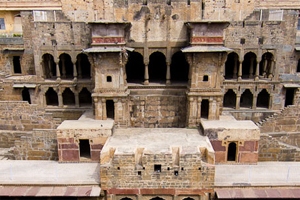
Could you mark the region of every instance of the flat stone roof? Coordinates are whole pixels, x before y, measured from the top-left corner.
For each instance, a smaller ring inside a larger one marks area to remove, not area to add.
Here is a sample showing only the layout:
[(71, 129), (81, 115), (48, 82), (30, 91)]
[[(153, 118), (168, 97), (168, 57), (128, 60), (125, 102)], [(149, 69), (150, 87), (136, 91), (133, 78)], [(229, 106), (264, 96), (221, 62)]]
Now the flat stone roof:
[(58, 127), (57, 129), (59, 130), (70, 129), (85, 129), (83, 130), (92, 129), (112, 129), (113, 127), (114, 121), (112, 120), (95, 120), (87, 119), (85, 120), (66, 120), (61, 123)]
[(259, 128), (255, 124), (253, 121), (249, 120), (210, 120), (208, 121), (202, 120), (201, 123), (204, 130), (207, 129), (249, 129), (258, 130)]
[(164, 153), (171, 153), (172, 151), (171, 147), (180, 147), (180, 154), (187, 154), (200, 153), (199, 147), (206, 147), (210, 151), (214, 152), (214, 151), (207, 137), (200, 135), (198, 129), (172, 128), (128, 128), (126, 129), (115, 129), (113, 136), (110, 137), (101, 152), (109, 151), (111, 147), (112, 148), (116, 148), (115, 154), (134, 154), (137, 148), (145, 148), (143, 153), (151, 153), (155, 154)]

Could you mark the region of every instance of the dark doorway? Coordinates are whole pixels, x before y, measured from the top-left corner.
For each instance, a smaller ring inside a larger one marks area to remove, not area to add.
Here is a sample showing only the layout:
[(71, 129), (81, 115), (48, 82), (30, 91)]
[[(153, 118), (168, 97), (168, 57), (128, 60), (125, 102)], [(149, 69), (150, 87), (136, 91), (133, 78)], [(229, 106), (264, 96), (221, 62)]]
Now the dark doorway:
[(252, 108), (253, 100), (253, 94), (251, 93), (249, 89), (246, 89), (242, 95), (241, 96), (240, 103), (240, 107), (248, 108)]
[(74, 93), (69, 89), (71, 88), (66, 88), (62, 94), (63, 100), (63, 104), (66, 105), (75, 105), (75, 97)]
[(51, 86), (47, 91), (45, 95), (46, 97), (46, 103), (47, 105), (58, 106), (58, 96), (57, 94)]
[(23, 101), (27, 101), (30, 105), (31, 104), (31, 100), (30, 95), (28, 88), (24, 87), (23, 91), (22, 92), (22, 97)]
[(201, 118), (203, 118), (208, 119), (209, 111), (209, 101), (207, 99), (203, 99), (205, 100), (202, 100), (201, 107)]
[(235, 142), (231, 142), (228, 146), (228, 150), (227, 154), (228, 152), (227, 157), (227, 161), (236, 161), (236, 144)]
[(88, 139), (81, 139), (79, 140), (80, 152), (80, 157), (89, 158), (91, 158), (90, 149), (90, 144)]
[(113, 100), (108, 100), (107, 99), (106, 104), (107, 118), (115, 119), (114, 118), (114, 104)]
[(13, 56), (13, 63), (14, 73), (22, 73), (21, 68), (20, 60), (20, 56)]
[(255, 76), (256, 67), (257, 63), (256, 56), (254, 53), (250, 52), (248, 53), (244, 56), (244, 60), (242, 66), (242, 78), (245, 79), (252, 78), (254, 74)]
[(148, 68), (149, 72), (149, 80), (153, 82), (165, 82), (166, 80), (166, 72), (167, 68), (166, 63), (166, 59), (163, 53), (159, 52), (155, 52), (150, 55), (150, 60)]
[(235, 53), (230, 53), (229, 55), (228, 53), (227, 59), (225, 65), (225, 79), (230, 79), (235, 78), (237, 77), (237, 73), (239, 66), (239, 59), (237, 54)]
[(53, 56), (49, 54), (44, 54), (42, 57), (43, 62), (44, 76), (44, 77), (48, 79), (55, 78), (56, 76), (56, 64), (55, 64)]
[(145, 67), (143, 59), (143, 57), (140, 53), (134, 52), (130, 52), (126, 66), (126, 70), (127, 82), (130, 83), (142, 83), (144, 80)]
[(91, 93), (86, 89), (88, 88), (83, 88), (79, 94), (79, 105), (82, 106), (91, 106), (92, 104), (92, 100)]
[(62, 78), (67, 78), (71, 79), (74, 78), (73, 75), (73, 64), (71, 60), (71, 58), (68, 54), (64, 53), (60, 55), (59, 60), (59, 67), (61, 74)]
[(185, 55), (180, 51), (176, 53), (172, 56), (171, 66), (170, 64), (171, 76), (171, 78), (172, 82), (187, 82), (188, 80), (189, 69), (189, 65), (186, 60), (185, 57)]
[(293, 105), (294, 101), (294, 99), (295, 89), (293, 88), (286, 88), (285, 103), (285, 107), (289, 105)]
[(79, 54), (77, 57), (76, 67), (77, 67), (78, 78), (88, 79), (91, 78), (91, 65), (88, 59), (88, 56), (84, 54)]
[(300, 72), (300, 60), (299, 58), (297, 68), (297, 72)]
[(223, 107), (235, 108), (236, 106), (236, 95), (232, 89), (229, 89), (224, 96)]
[(267, 108), (267, 109), (269, 108), (269, 104), (270, 96), (266, 89), (264, 89), (258, 94), (257, 99), (257, 107)]

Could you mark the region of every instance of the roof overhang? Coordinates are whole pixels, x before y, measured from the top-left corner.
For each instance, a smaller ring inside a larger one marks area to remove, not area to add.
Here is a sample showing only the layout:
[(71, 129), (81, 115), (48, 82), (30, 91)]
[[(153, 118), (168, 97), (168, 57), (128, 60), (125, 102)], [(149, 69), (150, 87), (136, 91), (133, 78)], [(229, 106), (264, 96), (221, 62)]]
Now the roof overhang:
[(13, 84), (13, 88), (26, 88), (24, 87), (29, 88), (36, 88), (36, 84)]
[(111, 52), (112, 53), (117, 52), (121, 52), (125, 50), (130, 51), (134, 51), (134, 48), (124, 47), (91, 47), (93, 48), (84, 49), (83, 52), (90, 53), (107, 53)]
[(28, 10), (32, 11), (33, 10), (62, 10), (62, 6), (61, 3), (57, 2), (50, 2), (52, 1), (45, 2), (41, 2), (39, 3), (35, 1), (36, 2), (0, 2), (0, 11), (15, 11)]
[(300, 88), (300, 84), (284, 84), (282, 85), (286, 88)]
[(234, 50), (231, 49), (226, 47), (220, 46), (189, 46), (191, 47), (186, 47), (181, 49), (182, 52), (185, 53), (189, 53), (206, 52), (230, 52)]
[(300, 46), (295, 46), (295, 50), (298, 51), (300, 51)]
[(300, 197), (300, 189), (287, 189), (283, 188), (279, 189), (264, 189), (244, 188), (235, 189), (233, 188), (227, 188), (225, 189), (215, 189), (218, 199), (299, 199)]
[(54, 196), (61, 197), (98, 197), (100, 196), (101, 188), (98, 186), (78, 186), (74, 185), (76, 186), (0, 186), (0, 196), (5, 197), (15, 197), (20, 196), (29, 197), (56, 197)]

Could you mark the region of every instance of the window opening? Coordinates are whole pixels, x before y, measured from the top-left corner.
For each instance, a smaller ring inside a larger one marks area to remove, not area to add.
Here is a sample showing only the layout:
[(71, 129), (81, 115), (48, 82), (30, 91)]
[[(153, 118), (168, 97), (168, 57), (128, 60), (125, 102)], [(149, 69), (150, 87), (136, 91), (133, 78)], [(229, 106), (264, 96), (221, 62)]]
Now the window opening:
[(107, 82), (112, 82), (112, 77), (111, 76), (107, 76)]
[(154, 171), (157, 172), (161, 172), (161, 165), (154, 165)]
[(178, 176), (178, 171), (174, 171), (174, 175), (177, 176)]
[(236, 144), (235, 142), (231, 142), (228, 146), (228, 148), (227, 161), (236, 161)]
[(14, 73), (21, 73), (21, 67), (20, 60), (20, 56), (13, 56), (13, 63)]
[(73, 75), (73, 64), (71, 60), (71, 58), (68, 54), (64, 53), (60, 55), (59, 60), (59, 68), (63, 79), (64, 78), (70, 79), (74, 78)]
[(58, 106), (58, 98), (57, 94), (51, 86), (47, 91), (45, 95), (46, 97), (46, 103), (47, 105)]
[(66, 105), (75, 105), (75, 97), (74, 93), (69, 89), (71, 88), (66, 88), (62, 94), (63, 100), (63, 104)]
[(5, 22), (4, 18), (0, 18), (0, 30), (5, 30)]
[(22, 97), (23, 101), (27, 101), (30, 105), (31, 104), (31, 100), (30, 95), (28, 88), (24, 87), (23, 91), (22, 92)]
[(264, 89), (258, 94), (257, 99), (257, 107), (269, 108), (269, 102), (270, 96), (266, 89)]
[(107, 118), (115, 119), (114, 118), (114, 104), (113, 100), (108, 100), (107, 99), (106, 104)]
[(174, 82), (182, 82), (186, 83), (188, 82), (189, 66), (188, 62), (186, 61), (184, 53), (180, 51), (181, 52), (176, 52), (172, 57), (170, 68), (171, 74), (171, 81)]
[(209, 101), (207, 99), (203, 99), (205, 100), (202, 100), (201, 107), (201, 118), (205, 118), (208, 119), (209, 111)]
[(90, 149), (90, 144), (88, 139), (81, 139), (79, 140), (80, 152), (80, 157), (86, 158), (90, 159), (91, 158)]
[(289, 105), (293, 105), (294, 99), (295, 89), (293, 88), (286, 88), (285, 103), (285, 107)]
[(143, 57), (140, 53), (136, 52), (129, 52), (129, 55), (128, 60), (126, 64), (126, 70), (127, 82), (130, 83), (142, 83), (144, 80), (144, 73), (145, 67), (143, 59)]
[(206, 82), (208, 81), (208, 76), (206, 75), (203, 76), (203, 81)]
[(235, 92), (231, 89), (229, 89), (224, 96), (223, 106), (225, 107), (234, 108), (236, 107), (236, 96)]
[(254, 73), (255, 74), (257, 62), (256, 55), (254, 53), (250, 52), (248, 53), (244, 56), (244, 60), (242, 64), (243, 65), (242, 68), (242, 78), (245, 79), (253, 78)]
[(248, 90), (247, 88), (241, 96), (240, 103), (240, 107), (248, 108), (252, 108), (253, 99), (253, 95), (250, 91), (249, 89)]

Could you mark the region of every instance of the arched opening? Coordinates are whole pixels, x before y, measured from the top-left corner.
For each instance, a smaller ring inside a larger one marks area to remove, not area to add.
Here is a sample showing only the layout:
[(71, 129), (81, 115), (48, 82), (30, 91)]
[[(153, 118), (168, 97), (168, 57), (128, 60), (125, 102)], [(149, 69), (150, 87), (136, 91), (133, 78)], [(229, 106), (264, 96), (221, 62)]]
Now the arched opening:
[(223, 107), (234, 108), (236, 107), (236, 96), (235, 92), (231, 89), (229, 89), (224, 96), (223, 105)]
[(227, 159), (227, 161), (236, 161), (236, 144), (235, 142), (231, 142), (228, 146)]
[(72, 63), (70, 55), (69, 55), (65, 53), (64, 53), (60, 55), (59, 60), (59, 68), (61, 73), (61, 77), (64, 78), (70, 79), (74, 78), (73, 75), (73, 63)]
[(75, 105), (75, 97), (74, 93), (69, 89), (71, 88), (66, 88), (62, 94), (63, 100), (63, 104), (66, 105)]
[(15, 74), (20, 73), (18, 74), (22, 73), (20, 60), (20, 56), (13, 56), (13, 65), (14, 73), (17, 73)]
[(272, 57), (274, 57), (272, 53), (268, 52), (264, 54), (263, 53), (262, 59), (260, 63), (259, 70), (259, 74), (260, 76), (264, 76), (266, 79), (270, 74), (271, 76), (273, 72), (272, 71), (272, 67), (274, 58)]
[(143, 57), (140, 53), (136, 52), (129, 52), (129, 55), (128, 60), (126, 64), (126, 68), (127, 82), (130, 83), (142, 83), (144, 80), (145, 67), (143, 59)]
[(51, 86), (47, 91), (45, 95), (46, 97), (46, 103), (47, 105), (58, 106), (58, 96), (57, 94)]
[(225, 63), (225, 79), (230, 79), (237, 78), (237, 74), (239, 66), (239, 56), (235, 53), (234, 52), (229, 54), (228, 53), (227, 59)]
[(166, 72), (167, 68), (166, 63), (166, 59), (163, 53), (159, 52), (155, 52), (150, 55), (150, 60), (148, 68), (149, 72), (149, 80), (153, 82), (161, 82), (166, 80)]
[(264, 89), (258, 94), (257, 99), (257, 107), (267, 108), (267, 109), (269, 108), (269, 104), (270, 96), (266, 89)]
[(125, 197), (123, 198), (119, 200), (134, 200), (131, 198)]
[(189, 65), (185, 58), (185, 56), (183, 52), (179, 51), (180, 52), (176, 52), (172, 57), (170, 68), (171, 74), (171, 80), (175, 82), (187, 82), (188, 80), (189, 69)]
[(246, 89), (242, 95), (241, 96), (240, 103), (240, 107), (248, 108), (252, 108), (253, 100), (253, 95), (249, 89)]
[(56, 64), (55, 64), (53, 56), (49, 54), (44, 54), (42, 57), (43, 66), (44, 72), (44, 77), (47, 79), (56, 78)]
[(297, 72), (300, 72), (300, 60), (299, 58), (297, 68)]
[(194, 198), (186, 197), (188, 198), (184, 198), (183, 200), (196, 200)]
[(31, 100), (30, 95), (28, 88), (24, 87), (24, 89), (22, 91), (22, 97), (23, 101), (27, 101), (30, 105), (31, 104)]
[(88, 59), (88, 56), (84, 54), (79, 54), (77, 57), (76, 65), (78, 76), (78, 78), (88, 79), (91, 78), (91, 65)]
[(114, 118), (114, 104), (113, 100), (106, 100), (106, 104), (107, 118), (115, 119)]
[(165, 199), (158, 197), (154, 197), (156, 198), (152, 198), (151, 200), (165, 200)]
[(209, 111), (209, 101), (207, 99), (203, 99), (205, 100), (202, 100), (201, 107), (201, 118), (203, 118), (208, 119)]
[(92, 104), (92, 100), (91, 93), (86, 89), (88, 88), (83, 88), (79, 94), (79, 105), (82, 106), (91, 106)]
[(244, 57), (244, 60), (242, 66), (242, 78), (244, 79), (253, 78), (254, 73), (255, 74), (257, 62), (256, 55), (252, 52), (247, 53)]

